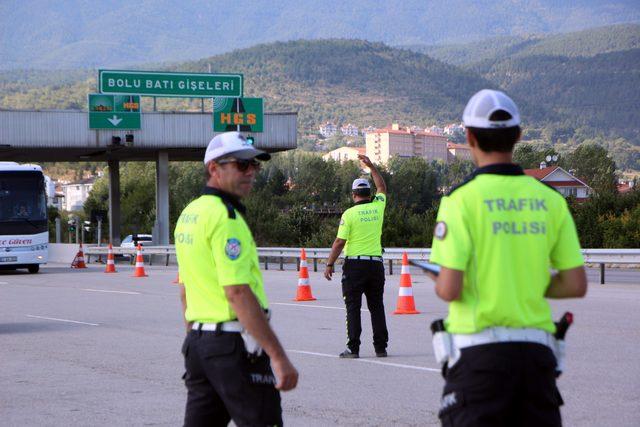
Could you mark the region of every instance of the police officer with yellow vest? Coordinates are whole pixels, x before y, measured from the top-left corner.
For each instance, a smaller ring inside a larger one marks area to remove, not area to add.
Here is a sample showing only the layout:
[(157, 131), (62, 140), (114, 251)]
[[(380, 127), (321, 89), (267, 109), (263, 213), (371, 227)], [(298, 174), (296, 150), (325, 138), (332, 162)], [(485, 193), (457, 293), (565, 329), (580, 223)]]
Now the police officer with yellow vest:
[[(560, 407), (562, 399), (556, 386), (557, 363), (563, 355), (554, 336), (556, 330), (547, 298), (563, 298), (582, 297), (586, 294), (587, 284), (576, 228), (563, 196), (535, 179), (524, 174), (522, 168), (512, 162), (512, 150), (521, 133), (519, 112), (514, 102), (502, 92), (483, 89), (471, 98), (464, 111), (463, 118), (472, 155), (478, 168), (467, 180), (442, 199), (434, 232), (431, 261), (442, 266), (436, 281), (436, 294), (449, 303), (449, 313), (444, 323), (446, 362), (444, 367), (445, 383), (439, 416), (444, 426), (561, 426)], [(434, 338), (436, 356), (440, 352)]]
[(250, 192), (261, 160), (269, 160), (269, 154), (254, 148), (239, 132), (227, 132), (214, 137), (208, 145), (204, 159), (206, 177), (206, 186), (201, 197), (190, 203), (182, 212), (175, 230), (175, 240), (180, 276), (184, 284), (180, 291), (188, 333), (182, 348), (186, 366), (185, 383), (188, 390), (184, 426), (226, 426), (232, 418), (237, 426), (269, 426), (282, 425), (281, 406), (279, 390), (286, 391), (296, 387), (298, 375), (268, 323), (268, 304), (263, 285), (255, 242), (244, 218), (245, 209), (239, 200)]
[(369, 181), (361, 178), (353, 181), (352, 188), (352, 195), (355, 205), (344, 212), (341, 218), (337, 236), (332, 246), (324, 274), (327, 280), (331, 280), (334, 269), (334, 264), (344, 247), (345, 250), (345, 261), (343, 266), (342, 285), (343, 298), (346, 305), (347, 331), (347, 349), (340, 354), (340, 358), (359, 358), (361, 326), (361, 314), (362, 294), (366, 296), (372, 324), (374, 349), (377, 357), (386, 357), (388, 338), (383, 300), (385, 278), (382, 254), (381, 238), (385, 207), (387, 199), (384, 179), (368, 157), (359, 154), (359, 159), (363, 165), (369, 168), (377, 190), (375, 197), (371, 198), (371, 187)]

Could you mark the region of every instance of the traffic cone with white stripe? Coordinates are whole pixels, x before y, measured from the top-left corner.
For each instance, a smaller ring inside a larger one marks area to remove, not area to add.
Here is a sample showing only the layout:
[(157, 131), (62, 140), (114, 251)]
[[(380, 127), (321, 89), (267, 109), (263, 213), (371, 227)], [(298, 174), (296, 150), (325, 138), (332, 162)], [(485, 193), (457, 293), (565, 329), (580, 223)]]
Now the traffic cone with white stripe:
[(73, 268), (80, 269), (87, 268), (86, 264), (85, 264), (83, 252), (82, 247), (82, 243), (80, 243), (79, 246), (79, 250), (73, 260), (71, 264), (72, 269)]
[(298, 279), (297, 295), (294, 301), (313, 301), (317, 299), (313, 297), (311, 290), (309, 278), (308, 268), (306, 254), (304, 248), (301, 249), (300, 263), (299, 280)]
[(110, 242), (108, 249), (107, 261), (105, 271), (105, 273), (116, 273), (115, 262), (112, 245)]
[(420, 312), (416, 310), (412, 289), (412, 284), (407, 254), (403, 253), (398, 299), (397, 302), (397, 307), (393, 314), (419, 314)]
[(136, 260), (134, 276), (132, 277), (148, 277), (144, 269), (144, 262), (142, 254), (142, 248), (140, 244), (138, 244), (136, 254)]

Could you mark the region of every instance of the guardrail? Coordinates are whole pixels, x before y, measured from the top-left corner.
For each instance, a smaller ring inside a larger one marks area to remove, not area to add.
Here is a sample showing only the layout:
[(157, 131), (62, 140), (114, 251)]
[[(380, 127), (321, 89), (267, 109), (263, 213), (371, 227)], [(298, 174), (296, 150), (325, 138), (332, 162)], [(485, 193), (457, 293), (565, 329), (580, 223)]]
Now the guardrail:
[[(582, 253), (587, 264), (600, 264), (600, 284), (605, 284), (605, 265), (610, 264), (640, 264), (640, 249), (583, 249)], [(299, 270), (301, 248), (275, 247), (262, 247), (257, 249), (259, 257), (264, 265), (265, 270), (269, 270), (270, 263), (278, 265), (280, 270), (284, 270), (285, 263), (295, 261), (297, 270)], [(431, 248), (389, 248), (384, 251), (384, 257), (388, 262), (388, 273), (393, 276), (394, 263), (396, 266), (402, 258), (402, 254), (406, 252), (409, 259), (420, 260), (428, 260), (431, 252)], [(175, 246), (143, 246), (143, 255), (147, 257), (149, 265), (153, 262), (152, 256), (165, 256), (165, 265), (169, 265), (170, 257), (175, 255)], [(318, 272), (318, 260), (327, 260), (331, 248), (305, 248), (307, 258), (313, 262), (313, 271)], [(84, 251), (88, 263), (91, 256), (106, 256), (108, 251), (107, 246), (86, 246)], [(126, 255), (131, 257), (131, 262), (135, 261), (136, 248), (129, 248), (113, 247), (114, 255)]]

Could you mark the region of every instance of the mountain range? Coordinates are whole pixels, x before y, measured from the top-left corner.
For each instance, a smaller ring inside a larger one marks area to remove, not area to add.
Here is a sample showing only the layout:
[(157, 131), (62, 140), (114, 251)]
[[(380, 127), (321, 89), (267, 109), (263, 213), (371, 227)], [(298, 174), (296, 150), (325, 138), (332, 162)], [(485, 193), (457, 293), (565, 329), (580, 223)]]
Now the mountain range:
[(581, 29), (628, 22), (640, 22), (640, 3), (636, 0), (514, 0), (498, 2), (487, 0), (351, 0), (347, 2), (336, 0), (240, 0), (232, 2), (217, 2), (206, 0), (112, 0), (106, 1), (84, 0), (2, 0), (0, 4), (0, 69), (26, 69), (113, 68), (151, 62), (179, 61), (201, 58), (263, 43), (304, 39), (349, 38), (381, 42), (392, 45), (415, 45), (471, 42), (497, 36), (525, 37), (529, 35), (576, 31)]
[[(411, 49), (392, 47), (383, 43), (348, 39), (302, 40), (263, 44), (197, 60), (176, 63), (146, 64), (142, 68), (174, 71), (243, 73), (245, 77), (245, 96), (265, 97), (266, 111), (298, 111), (301, 142), (308, 141), (304, 135), (317, 133), (318, 125), (327, 120), (340, 124), (350, 122), (360, 126), (383, 126), (393, 122), (423, 126), (459, 121), (465, 102), (475, 91), (486, 87), (503, 89), (513, 97), (521, 109), (526, 140), (545, 142), (561, 149), (568, 144), (593, 141), (607, 145), (620, 167), (640, 170), (640, 25), (625, 24), (559, 35), (539, 36), (526, 39), (501, 37), (484, 41), (491, 49), (479, 50), (477, 42), (439, 47), (428, 55), (414, 50), (435, 49), (421, 45), (412, 45)], [(92, 70), (54, 71), (16, 71), (0, 71), (0, 108), (67, 108), (86, 109), (86, 94), (95, 91), (96, 72)], [(160, 109), (200, 110), (200, 101), (161, 99), (158, 103)], [(143, 110), (150, 110), (150, 99), (144, 99)]]

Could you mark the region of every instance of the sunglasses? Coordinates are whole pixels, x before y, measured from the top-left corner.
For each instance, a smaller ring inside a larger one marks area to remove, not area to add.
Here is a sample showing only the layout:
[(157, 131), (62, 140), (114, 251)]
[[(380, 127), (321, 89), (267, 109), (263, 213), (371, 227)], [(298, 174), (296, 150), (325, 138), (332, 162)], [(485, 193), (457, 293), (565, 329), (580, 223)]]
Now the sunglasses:
[(259, 160), (253, 159), (226, 159), (216, 162), (221, 165), (229, 163), (234, 163), (238, 171), (242, 172), (246, 172), (249, 168), (249, 167), (253, 167), (256, 171), (261, 169), (261, 164)]

